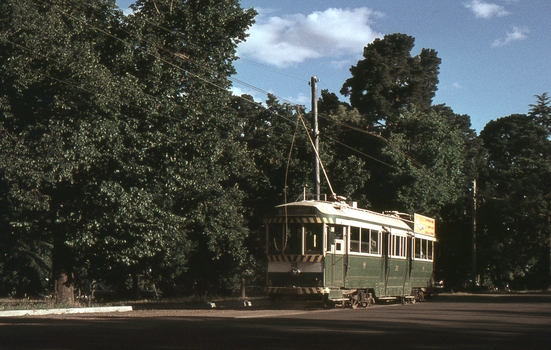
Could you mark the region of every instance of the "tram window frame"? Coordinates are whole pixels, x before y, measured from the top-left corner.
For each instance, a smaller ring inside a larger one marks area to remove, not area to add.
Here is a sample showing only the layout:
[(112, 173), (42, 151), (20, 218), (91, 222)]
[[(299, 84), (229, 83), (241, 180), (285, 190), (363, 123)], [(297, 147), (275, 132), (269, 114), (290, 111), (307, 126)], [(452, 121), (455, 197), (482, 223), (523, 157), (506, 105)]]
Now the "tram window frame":
[[(312, 224), (303, 224), (304, 250), (304, 255), (315, 255), (322, 254), (323, 250), (323, 224), (317, 224), (319, 223)], [(312, 241), (308, 238), (312, 237), (313, 239)], [(311, 241), (314, 244), (310, 244)]]
[(326, 252), (334, 254), (345, 254), (345, 246), (344, 246), (346, 235), (347, 237), (348, 226), (331, 224), (332, 225), (327, 225), (326, 240), (327, 238), (326, 245)]
[(283, 241), (283, 236), (285, 228), (284, 224), (280, 223), (270, 223), (267, 227), (267, 252), (269, 255), (276, 254), (281, 254), (283, 247), (284, 242)]
[(433, 259), (434, 246), (434, 242), (432, 241), (427, 240), (427, 259), (432, 261)]
[(397, 235), (392, 235), (391, 255), (395, 257), (405, 258), (406, 257), (407, 247), (407, 240), (405, 236)]
[(422, 248), (422, 239), (417, 237), (414, 240), (414, 258), (417, 259), (423, 259), (423, 255), (424, 251)]
[(382, 255), (382, 245), (381, 243), (382, 235), (381, 231), (363, 227), (351, 226), (349, 228), (350, 232), (349, 247), (349, 253), (363, 255)]
[(350, 250), (348, 251), (355, 253), (360, 253), (360, 237), (361, 233), (360, 232), (360, 228), (355, 226), (351, 226), (350, 229)]
[(288, 223), (287, 241), (288, 240), (286, 249), (285, 250), (285, 254), (294, 255), (303, 255), (303, 240), (304, 228), (302, 223)]
[[(267, 251), (269, 255), (285, 254), (288, 255), (303, 255), (303, 233), (304, 229), (302, 223), (288, 223), (287, 225), (284, 223), (273, 223), (268, 225), (268, 234)], [(289, 231), (285, 232), (286, 228)]]
[(422, 238), (417, 237), (416, 236), (414, 245), (415, 245), (414, 251), (414, 255), (415, 259), (430, 261), (433, 261), (434, 246), (434, 242), (430, 240)]
[(371, 229), (365, 228), (361, 228), (360, 239), (360, 253), (369, 254), (370, 252), (370, 239)]
[(382, 243), (381, 245), (382, 237), (382, 232), (380, 231), (371, 230), (370, 239), (370, 254), (381, 255), (382, 253)]

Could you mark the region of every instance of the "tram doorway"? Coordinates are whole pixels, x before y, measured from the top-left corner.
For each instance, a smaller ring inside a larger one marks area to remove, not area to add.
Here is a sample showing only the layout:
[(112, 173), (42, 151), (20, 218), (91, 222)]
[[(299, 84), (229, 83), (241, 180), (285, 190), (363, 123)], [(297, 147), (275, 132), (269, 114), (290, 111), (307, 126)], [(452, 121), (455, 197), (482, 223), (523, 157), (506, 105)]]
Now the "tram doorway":
[(329, 251), (328, 256), (330, 264), (329, 269), (329, 281), (331, 286), (336, 287), (344, 287), (346, 267), (346, 262), (347, 258), (346, 253), (346, 226), (328, 226), (328, 232), (327, 234), (328, 242), (327, 246)]

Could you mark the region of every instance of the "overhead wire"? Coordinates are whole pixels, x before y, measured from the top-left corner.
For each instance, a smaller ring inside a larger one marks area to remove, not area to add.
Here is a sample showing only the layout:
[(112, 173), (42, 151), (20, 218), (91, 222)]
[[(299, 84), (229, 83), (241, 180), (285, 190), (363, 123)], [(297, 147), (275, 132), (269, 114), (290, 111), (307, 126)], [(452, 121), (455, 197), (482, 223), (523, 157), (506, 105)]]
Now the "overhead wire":
[(397, 167), (389, 164), (376, 158), (358, 150), (342, 142), (327, 136), (324, 136), (329, 139), (333, 142), (349, 149), (352, 151), (365, 157), (373, 160), (381, 164), (389, 167), (394, 169), (398, 169)]
[[(339, 125), (377, 138), (387, 145), (390, 148), (394, 151), (401, 154), (415, 165), (426, 170), (426, 166), (402, 150), (398, 148), (389, 141), (380, 135), (352, 125), (342, 122), (327, 118), (325, 119)], [(286, 102), (291, 105), (299, 106), (299, 105), (270, 93), (233, 77), (229, 77), (230, 80), (236, 82), (253, 90), (268, 95), (273, 95), (281, 101)], [(357, 153), (397, 170), (398, 168), (380, 160), (372, 156), (366, 154), (358, 150), (339, 141), (333, 139), (333, 141), (356, 152)], [(152, 22), (145, 18), (144, 20), (152, 25), (171, 33), (174, 32), (173, 31), (156, 23)], [(246, 59), (241, 59), (259, 67), (275, 71), (269, 67)], [(182, 58), (205, 69), (210, 70), (197, 62), (186, 56), (183, 56)], [(325, 174), (330, 187), (331, 187), (327, 174)], [(283, 74), (295, 78), (298, 76), (292, 76), (287, 74)], [(316, 154), (319, 160), (319, 154), (317, 154), (317, 150), (315, 150)], [(302, 118), (299, 112), (298, 118)], [(310, 135), (306, 129), (306, 131), (310, 139)], [(340, 103), (337, 99), (335, 102)], [(301, 76), (299, 80), (303, 80)], [(279, 71), (278, 74), (282, 74)]]
[[(144, 49), (137, 47), (137, 49), (157, 59), (202, 81), (220, 90), (228, 91), (226, 88), (215, 83), (200, 75), (183, 68), (167, 60)], [(54, 10), (73, 19), (81, 22), (85, 25), (104, 35), (108, 36), (127, 45), (129, 44), (124, 40), (92, 24), (65, 11), (55, 8)], [(245, 100), (250, 103), (263, 107), (262, 105), (251, 99), (246, 98), (242, 96), (237, 96), (241, 99)], [(157, 48), (182, 58), (181, 55), (171, 52), (157, 45), (153, 45)], [(268, 93), (251, 85), (243, 82), (243, 84), (249, 85), (248, 87), (256, 89), (260, 92)], [(122, 29), (121, 30), (141, 40), (148, 41)], [(44, 0), (38, 0), (36, 1), (44, 3)], [(219, 73), (210, 70), (211, 73)], [(10, 40), (2, 38), (6, 41)], [(11, 43), (18, 45), (17, 44), (10, 41)], [(31, 49), (27, 48), (26, 49), (33, 51)], [(72, 84), (65, 82), (70, 85)], [(81, 89), (81, 87), (76, 87)]]
[[(28, 66), (25, 68), (38, 75), (41, 75), (49, 79), (68, 86), (77, 90), (83, 91), (97, 96), (108, 97), (104, 91), (93, 90), (86, 87), (80, 86), (74, 83), (67, 80), (57, 78), (43, 71), (35, 69)], [(47, 61), (54, 62), (61, 64), (59, 61), (20, 44), (14, 42), (0, 35), (0, 40), (13, 45), (14, 46), (29, 52), (37, 56), (40, 56)], [(145, 111), (149, 110), (145, 108), (131, 103), (127, 103), (128, 106)], [(143, 95), (148, 96), (154, 99), (158, 99), (158, 97), (146, 93), (142, 91)], [(169, 116), (167, 116), (168, 119), (179, 120), (179, 119)]]
[(320, 156), (318, 151), (307, 127), (300, 111), (301, 110), (297, 110), (298, 118), (300, 119), (305, 130), (312, 147), (315, 153), (317, 161), (320, 163), (321, 167), (326, 178), (327, 183), (333, 196), (333, 197), (337, 197), (333, 189), (327, 173)]
[[(221, 90), (227, 91), (227, 88), (219, 85), (196, 73), (192, 72), (142, 48), (137, 48), (145, 53), (170, 65), (196, 78)], [(160, 46), (150, 42), (143, 38), (121, 28), (121, 30), (138, 39), (147, 42), (158, 49), (178, 57), (198, 66), (198, 67), (216, 75), (220, 73), (208, 68), (187, 56), (172, 52)], [(84, 24), (101, 33), (124, 43), (128, 44), (127, 42), (104, 30), (95, 26), (88, 22), (60, 9), (55, 9), (59, 12), (73, 19), (80, 21)], [(253, 85), (232, 77), (228, 77), (229, 80), (236, 82), (257, 91), (267, 95), (271, 95), (290, 105), (294, 106), (299, 110), (299, 105), (281, 98)], [(388, 141), (380, 136), (357, 127), (327, 118), (331, 122), (369, 135), (377, 137), (390, 146), (393, 147)], [(248, 102), (266, 109), (266, 110), (290, 121), (292, 121), (278, 113), (251, 99), (246, 98), (242, 96), (235, 96)], [(82, 90), (101, 95), (101, 93), (83, 88), (50, 76), (42, 72), (38, 72), (47, 77), (69, 85)], [(390, 166), (390, 165), (351, 147), (339, 141), (338, 143), (358, 153), (375, 160), (383, 164)], [(424, 166), (419, 162), (415, 161), (413, 158), (405, 155), (418, 166)], [(161, 26), (155, 24), (158, 28), (171, 32), (170, 30)], [(4, 38), (2, 39), (16, 45), (19, 45)], [(297, 117), (302, 119), (301, 114)], [(31, 51), (30, 48), (24, 48)], [(42, 0), (37, 1), (42, 2)]]
[(395, 146), (388, 140), (380, 135), (376, 133), (370, 132), (364, 129), (344, 122), (338, 121), (323, 115), (319, 116), (323, 118), (336, 124), (347, 128), (376, 138), (380, 140), (392, 149), (397, 152), (401, 154), (409, 160), (414, 164), (422, 168), (426, 168), (425, 165), (420, 162)]
[[(162, 51), (196, 65), (206, 71), (215, 75), (219, 75), (220, 72), (211, 69), (185, 55), (173, 52), (146, 39), (122, 28), (120, 30), (136, 38), (145, 42)], [(194, 77), (211, 85), (220, 90), (228, 91), (228, 89), (215, 83), (200, 75), (182, 67), (142, 48), (136, 48), (145, 53)], [(272, 95), (279, 100), (294, 106), (297, 104), (250, 84), (228, 75), (226, 78), (231, 81), (236, 82), (251, 89), (266, 95)], [(128, 43), (112, 34), (87, 22), (64, 11), (58, 10), (58, 12), (62, 13), (72, 18), (80, 21), (84, 24), (89, 26), (93, 29), (103, 34), (113, 38), (126, 44)], [(235, 96), (250, 103), (263, 107), (263, 105), (251, 99), (241, 96)], [(171, 33), (173, 32), (166, 28), (155, 24), (158, 27)], [(154, 22), (152, 22), (145, 20), (151, 24)], [(44, 0), (37, 0), (42, 2)]]
[[(269, 70), (274, 72), (280, 75), (286, 76), (302, 82), (309, 81), (309, 77), (304, 76), (296, 74), (291, 74), (283, 72), (267, 65), (262, 64), (245, 58), (239, 57), (239, 61), (247, 62), (252, 65), (256, 66), (265, 70)], [(286, 99), (247, 83), (234, 77), (229, 77), (229, 79), (253, 90), (261, 93), (266, 95), (270, 94), (275, 96), (279, 100), (294, 105), (295, 103)], [(175, 31), (165, 27), (144, 17), (143, 20), (152, 26), (156, 27), (165, 31), (165, 32), (173, 34)], [(186, 56), (182, 58), (190, 62), (200, 66), (205, 66)], [(180, 31), (175, 33), (183, 37), (183, 35)], [(190, 40), (187, 37), (186, 40)]]

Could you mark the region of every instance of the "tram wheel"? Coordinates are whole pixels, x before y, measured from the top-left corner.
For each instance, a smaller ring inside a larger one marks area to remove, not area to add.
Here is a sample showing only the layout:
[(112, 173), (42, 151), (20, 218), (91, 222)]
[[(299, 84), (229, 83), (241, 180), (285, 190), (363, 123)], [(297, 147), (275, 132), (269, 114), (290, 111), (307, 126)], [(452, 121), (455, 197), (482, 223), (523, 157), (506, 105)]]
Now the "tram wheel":
[(357, 309), (359, 304), (357, 300), (353, 299), (352, 299), (350, 303), (351, 304), (351, 308), (353, 309)]

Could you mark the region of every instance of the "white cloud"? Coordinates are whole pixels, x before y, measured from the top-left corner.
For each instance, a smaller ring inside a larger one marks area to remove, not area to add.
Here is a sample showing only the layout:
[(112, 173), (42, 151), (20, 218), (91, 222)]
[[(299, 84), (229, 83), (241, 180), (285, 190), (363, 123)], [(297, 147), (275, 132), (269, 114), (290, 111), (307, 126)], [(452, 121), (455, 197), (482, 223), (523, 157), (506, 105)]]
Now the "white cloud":
[(482, 18), (487, 19), (496, 16), (500, 17), (505, 16), (510, 14), (510, 12), (506, 11), (504, 7), (493, 3), (489, 3), (479, 0), (473, 0), (463, 5), (474, 13), (477, 18)]
[(298, 105), (306, 105), (310, 103), (311, 101), (311, 97), (310, 95), (306, 95), (302, 93), (299, 93), (298, 96), (290, 96), (285, 98), (286, 101), (289, 101)]
[(234, 96), (241, 96), (245, 94), (252, 96), (254, 101), (257, 102), (262, 103), (266, 96), (264, 95), (259, 95), (259, 93), (258, 92), (251, 89), (243, 88), (233, 85), (230, 89), (230, 90)]
[(453, 88), (458, 89), (462, 89), (463, 87), (460, 83), (456, 82), (455, 81), (452, 85)]
[(529, 29), (525, 27), (520, 27), (514, 26), (512, 32), (507, 32), (505, 38), (497, 39), (492, 43), (492, 47), (497, 47), (504, 46), (514, 41), (523, 40), (528, 38), (527, 34), (529, 33)]
[(342, 59), (344, 60), (332, 60), (330, 63), (331, 67), (335, 68), (336, 69), (340, 69), (344, 67), (350, 66), (354, 63), (350, 61), (352, 60), (346, 59)]
[(331, 8), (321, 12), (317, 11), (308, 15), (298, 14), (288, 15), (281, 17), (276, 16), (270, 17), (259, 16), (256, 23), (250, 30), (250, 35), (245, 42), (239, 45), (238, 54), (243, 57), (253, 58), (259, 61), (281, 67), (297, 64), (309, 59), (315, 59), (324, 57), (339, 58), (352, 54), (361, 55), (364, 46), (372, 42), (375, 38), (383, 36), (370, 27), (372, 17), (382, 15), (362, 6), (362, 8), (344, 9)]

